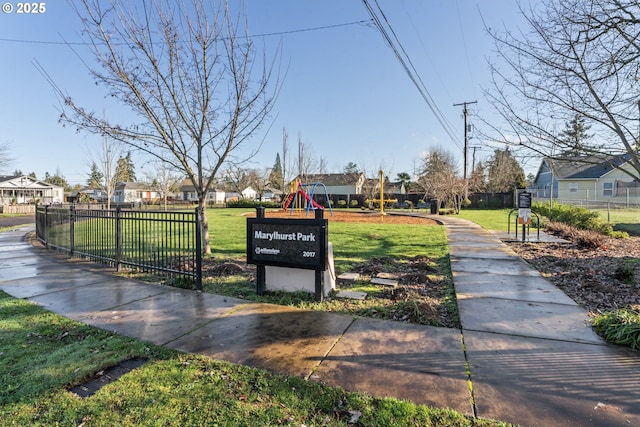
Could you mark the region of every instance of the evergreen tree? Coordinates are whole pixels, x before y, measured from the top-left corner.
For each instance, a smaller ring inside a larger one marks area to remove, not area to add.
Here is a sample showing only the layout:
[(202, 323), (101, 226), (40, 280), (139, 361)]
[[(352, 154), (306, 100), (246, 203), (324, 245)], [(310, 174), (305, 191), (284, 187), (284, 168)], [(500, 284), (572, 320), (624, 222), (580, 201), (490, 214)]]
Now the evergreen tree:
[(587, 133), (591, 126), (585, 124), (585, 117), (578, 114), (576, 114), (573, 119), (565, 124), (565, 129), (561, 132), (560, 137), (561, 145), (565, 149), (562, 154), (565, 155), (570, 155), (577, 156), (584, 153), (585, 142), (593, 136)]
[(87, 183), (88, 187), (93, 188), (101, 188), (103, 182), (104, 176), (100, 170), (95, 162), (91, 165), (91, 169)]
[(49, 172), (45, 172), (45, 177), (44, 182), (59, 186), (64, 188), (65, 191), (69, 191), (70, 187), (67, 181), (64, 176), (59, 172), (61, 171), (56, 171), (56, 175), (50, 175)]
[(475, 166), (474, 170), (473, 170), (469, 179), (469, 190), (473, 192), (484, 192), (486, 189), (486, 185), (485, 168), (482, 162), (478, 162)]
[(130, 152), (128, 152), (126, 156), (122, 157), (122, 156), (118, 159), (115, 172), (116, 182), (136, 182), (135, 169), (132, 161)]
[(524, 171), (518, 162), (508, 149), (502, 150), (496, 149), (492, 158), (487, 163), (487, 189), (491, 192), (506, 192), (514, 190), (514, 188), (525, 188), (525, 176)]
[(405, 191), (409, 192), (412, 183), (411, 180), (411, 176), (406, 172), (402, 172), (397, 174), (397, 178), (400, 183), (404, 184)]
[(283, 176), (283, 170), (279, 152), (277, 153), (273, 168), (271, 170), (268, 180), (269, 184), (272, 188), (282, 190)]
[(360, 172), (358, 165), (352, 162), (350, 162), (344, 167), (343, 172), (346, 174), (356, 174)]

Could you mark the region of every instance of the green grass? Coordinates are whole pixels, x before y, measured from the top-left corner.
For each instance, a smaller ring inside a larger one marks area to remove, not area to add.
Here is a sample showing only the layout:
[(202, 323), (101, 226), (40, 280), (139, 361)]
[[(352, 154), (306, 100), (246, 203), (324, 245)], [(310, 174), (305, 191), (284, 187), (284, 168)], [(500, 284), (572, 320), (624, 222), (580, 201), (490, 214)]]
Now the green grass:
[[(509, 224), (509, 214), (512, 209), (496, 209), (492, 210), (478, 209), (462, 209), (460, 212), (459, 217), (473, 222), (488, 230), (507, 231)], [(511, 231), (514, 228), (517, 215), (517, 211), (511, 215)]]
[[(450, 268), (445, 228), (440, 226), (331, 222), (329, 216), (328, 237), (333, 246), (336, 275), (353, 270), (355, 266), (375, 260), (377, 266), (384, 267), (386, 272), (397, 272), (407, 267), (417, 257), (425, 257), (431, 269), (429, 295), (413, 290), (401, 295), (365, 281), (355, 282), (348, 290), (367, 293), (368, 298), (358, 301), (330, 298), (320, 302), (315, 301), (314, 296), (308, 293), (269, 293), (257, 296), (254, 279), (239, 275), (206, 277), (203, 281), (203, 288), (207, 292), (237, 297), (259, 302), (265, 302), (314, 310), (338, 312), (390, 320), (404, 319), (413, 323), (437, 326), (459, 326), (459, 317)], [(241, 209), (208, 210), (209, 225), (211, 234), (212, 257), (217, 260), (236, 260), (243, 263), (246, 255), (246, 217), (242, 214), (256, 211)]]
[[(196, 355), (184, 354), (87, 326), (51, 313), (32, 303), (11, 297), (0, 291), (0, 418), (2, 426), (160, 426), (271, 426), (275, 425), (340, 426), (354, 425), (383, 426), (505, 426), (505, 423), (470, 418), (451, 410), (432, 408), (390, 398), (374, 398), (362, 393), (354, 393), (293, 377), (289, 377)], [(79, 384), (101, 370), (133, 356), (146, 356), (149, 362), (100, 389), (95, 395), (82, 399), (67, 391), (67, 387)], [(360, 413), (358, 424), (348, 424), (354, 410)]]
[(612, 209), (608, 211), (605, 209), (594, 209), (594, 211), (598, 212), (603, 221), (611, 223), (615, 230), (627, 231), (629, 234), (640, 235), (640, 209)]
[[(333, 246), (336, 269), (340, 272), (348, 271), (355, 263), (360, 263), (375, 257), (388, 257), (401, 260), (423, 255), (433, 259), (445, 259), (448, 254), (446, 232), (441, 226), (347, 223), (333, 222), (329, 220), (328, 237)], [(249, 209), (211, 209), (207, 211), (209, 223), (212, 257), (242, 260), (246, 257), (246, 217), (242, 214), (256, 212)]]

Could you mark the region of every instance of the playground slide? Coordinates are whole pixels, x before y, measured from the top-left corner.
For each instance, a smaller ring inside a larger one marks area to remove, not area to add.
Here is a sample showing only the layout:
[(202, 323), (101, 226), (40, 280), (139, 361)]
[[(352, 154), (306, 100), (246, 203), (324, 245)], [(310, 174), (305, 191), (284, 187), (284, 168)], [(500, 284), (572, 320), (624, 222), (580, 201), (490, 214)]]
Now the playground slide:
[(303, 196), (315, 209), (324, 209), (324, 207), (319, 204), (312, 199), (305, 191), (300, 188), (297, 191), (297, 192), (289, 194), (283, 206), (283, 210), (286, 211), (294, 200), (297, 194), (299, 194)]
[(317, 209), (324, 209), (324, 207), (319, 204), (310, 198), (310, 197), (305, 191), (301, 190), (299, 190), (299, 193), (303, 195), (307, 201), (311, 202), (312, 206)]

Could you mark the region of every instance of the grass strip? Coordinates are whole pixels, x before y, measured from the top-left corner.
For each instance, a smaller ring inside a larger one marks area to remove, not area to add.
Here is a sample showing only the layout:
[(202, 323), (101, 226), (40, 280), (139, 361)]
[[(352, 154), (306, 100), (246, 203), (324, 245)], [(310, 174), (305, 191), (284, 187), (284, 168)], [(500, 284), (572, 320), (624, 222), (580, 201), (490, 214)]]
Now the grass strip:
[[(470, 418), (451, 410), (432, 408), (390, 398), (375, 398), (362, 393), (354, 393), (293, 377), (289, 377), (196, 355), (184, 354), (88, 326), (51, 313), (32, 303), (11, 297), (0, 291), (0, 418), (5, 426), (39, 425), (44, 426), (144, 426), (169, 425), (192, 426), (272, 426), (276, 425), (335, 426), (357, 425), (378, 426), (507, 426), (500, 422)], [(82, 383), (101, 370), (135, 356), (147, 357), (150, 361), (100, 389), (92, 396), (82, 399), (67, 390), (70, 386)]]

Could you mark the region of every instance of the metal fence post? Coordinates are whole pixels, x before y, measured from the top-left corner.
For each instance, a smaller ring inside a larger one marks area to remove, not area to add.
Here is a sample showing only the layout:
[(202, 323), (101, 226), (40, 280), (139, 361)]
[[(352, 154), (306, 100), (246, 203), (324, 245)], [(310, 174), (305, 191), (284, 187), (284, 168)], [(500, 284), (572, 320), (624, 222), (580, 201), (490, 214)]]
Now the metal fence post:
[(74, 254), (75, 244), (75, 223), (76, 215), (75, 206), (71, 204), (69, 211), (70, 212), (69, 217), (70, 233), (69, 237), (70, 241), (70, 250), (69, 254), (72, 258)]
[(202, 234), (201, 230), (202, 222), (202, 211), (201, 207), (196, 207), (195, 217), (196, 221), (195, 227), (196, 227), (195, 233), (196, 261), (196, 289), (200, 291), (202, 290)]
[(122, 251), (122, 236), (121, 217), (120, 219), (121, 213), (121, 209), (120, 205), (117, 205), (115, 211), (115, 236), (116, 256), (115, 265), (117, 273), (121, 271)]
[(43, 233), (42, 236), (44, 239), (45, 247), (49, 249), (49, 239), (48, 241), (49, 235), (49, 229), (50, 225), (49, 214), (48, 210), (49, 208), (48, 204), (45, 208), (44, 227)]
[[(263, 264), (258, 264), (256, 267), (256, 293), (259, 295), (263, 295), (266, 291), (266, 266)], [(256, 207), (256, 218), (260, 219), (265, 218), (265, 208), (261, 206)]]

